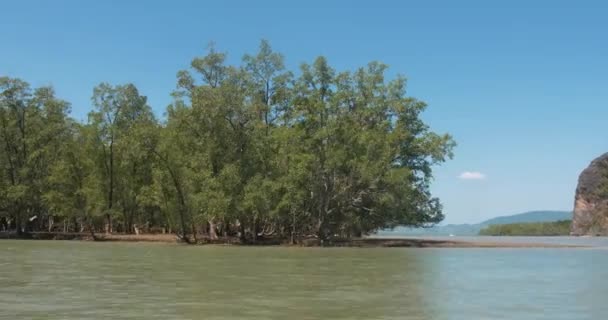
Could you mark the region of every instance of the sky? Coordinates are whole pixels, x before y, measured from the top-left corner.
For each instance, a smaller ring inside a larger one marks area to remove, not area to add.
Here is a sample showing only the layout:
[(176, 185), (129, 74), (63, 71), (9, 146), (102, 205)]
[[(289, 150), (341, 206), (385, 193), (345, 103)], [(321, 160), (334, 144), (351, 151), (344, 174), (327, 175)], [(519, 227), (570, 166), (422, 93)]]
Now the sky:
[(608, 111), (608, 40), (608, 4), (597, 1), (432, 1), (330, 1), (324, 0), (284, 1), (62, 1), (0, 0), (0, 76), (20, 77), (35, 86), (53, 85), (59, 97), (72, 103), (72, 116), (83, 121), (90, 109), (93, 86), (101, 82), (116, 84), (134, 83), (160, 117), (171, 100), (170, 93), (176, 86), (176, 71), (187, 68), (192, 58), (203, 55), (209, 43), (214, 42), (218, 50), (229, 52), (229, 63), (238, 63), (245, 53), (255, 53), (261, 39), (268, 39), (275, 50), (285, 55), (287, 67), (295, 71), (300, 64), (323, 54), (337, 70), (351, 70), (376, 60), (389, 64), (389, 77), (399, 74), (408, 77), (408, 94), (429, 103), (423, 118), (435, 132), (450, 133), (458, 143), (453, 160), (435, 168), (432, 190), (444, 203), (445, 223), (476, 223), (491, 217), (543, 209), (572, 210), (578, 175), (592, 159), (608, 151), (607, 127)]

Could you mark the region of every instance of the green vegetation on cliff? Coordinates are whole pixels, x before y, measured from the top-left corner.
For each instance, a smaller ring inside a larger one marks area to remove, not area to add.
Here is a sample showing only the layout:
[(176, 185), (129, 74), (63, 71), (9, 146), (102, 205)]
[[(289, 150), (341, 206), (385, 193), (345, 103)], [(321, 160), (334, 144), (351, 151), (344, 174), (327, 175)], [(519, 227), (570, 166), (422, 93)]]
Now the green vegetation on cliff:
[(554, 236), (569, 235), (570, 233), (571, 220), (560, 220), (562, 221), (550, 222), (522, 223), (504, 224), (490, 225), (480, 230), (479, 235), (494, 236)]
[(115, 85), (103, 83), (94, 88), (88, 121), (81, 123), (69, 117), (69, 103), (56, 97), (51, 87), (33, 89), (20, 79), (0, 77), (0, 219), (0, 229), (22, 232), (38, 230), (84, 232), (151, 232), (163, 229), (178, 233), (187, 241), (199, 235), (214, 238), (220, 235), (239, 237), (244, 241), (255, 242), (258, 238), (271, 237), (295, 241), (311, 236), (321, 239), (364, 235), (379, 229), (405, 225), (417, 226), (440, 222), (443, 218), (441, 203), (431, 195), (432, 167), (451, 158), (454, 143), (451, 136), (434, 133), (420, 117), (426, 106), (424, 102), (406, 95), (406, 80), (402, 77), (386, 80), (386, 65), (375, 61), (353, 72), (334, 70), (322, 56), (310, 64), (303, 64), (298, 72), (286, 71), (282, 57), (263, 40), (257, 53), (244, 56), (240, 65), (227, 65), (226, 54), (211, 48), (207, 55), (193, 59), (190, 70), (177, 72), (177, 90), (162, 122), (156, 118), (146, 99), (133, 84)]

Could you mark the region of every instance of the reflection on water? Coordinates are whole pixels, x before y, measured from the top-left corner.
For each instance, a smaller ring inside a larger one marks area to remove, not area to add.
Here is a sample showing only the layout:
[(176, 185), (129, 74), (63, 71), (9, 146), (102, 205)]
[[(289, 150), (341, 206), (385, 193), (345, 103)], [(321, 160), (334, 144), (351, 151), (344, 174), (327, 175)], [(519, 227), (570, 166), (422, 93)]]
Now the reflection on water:
[(304, 248), (206, 247), (148, 244), (22, 241), (1, 241), (0, 246), (0, 319), (346, 319), (603, 319), (608, 312), (605, 301), (608, 297), (608, 254), (602, 249), (406, 249)]

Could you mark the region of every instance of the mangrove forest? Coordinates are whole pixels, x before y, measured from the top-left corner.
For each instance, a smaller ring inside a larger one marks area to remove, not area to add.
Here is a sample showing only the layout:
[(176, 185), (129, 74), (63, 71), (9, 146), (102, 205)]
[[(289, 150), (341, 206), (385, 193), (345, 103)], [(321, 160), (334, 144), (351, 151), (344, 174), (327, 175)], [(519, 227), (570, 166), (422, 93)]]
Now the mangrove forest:
[(230, 237), (249, 243), (271, 238), (294, 243), (310, 238), (322, 240), (357, 237), (382, 229), (403, 225), (423, 227), (443, 220), (441, 202), (430, 193), (434, 166), (451, 158), (454, 142), (450, 135), (436, 133), (420, 118), (427, 104), (406, 94), (406, 80), (403, 76), (387, 77), (387, 65), (375, 61), (351, 72), (335, 70), (323, 56), (293, 71), (287, 69), (282, 55), (273, 51), (268, 42), (262, 41), (257, 53), (243, 56), (238, 65), (227, 64), (227, 54), (210, 47), (204, 56), (193, 58), (189, 70), (178, 71), (171, 103), (163, 114), (155, 114), (143, 93), (133, 84), (101, 83), (92, 89), (90, 112), (86, 121), (77, 121), (70, 116), (70, 103), (56, 96), (52, 87), (32, 88), (25, 80), (0, 76), (0, 231), (21, 234), (39, 232), (110, 233), (173, 233), (186, 241)]

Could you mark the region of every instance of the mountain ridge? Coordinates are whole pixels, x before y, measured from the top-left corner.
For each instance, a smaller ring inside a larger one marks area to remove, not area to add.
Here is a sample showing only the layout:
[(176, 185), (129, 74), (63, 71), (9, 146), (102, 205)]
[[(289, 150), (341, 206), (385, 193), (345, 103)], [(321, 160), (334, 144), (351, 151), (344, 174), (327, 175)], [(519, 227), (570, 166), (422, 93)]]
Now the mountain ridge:
[(489, 225), (519, 223), (546, 222), (552, 222), (562, 220), (568, 220), (572, 219), (572, 211), (548, 210), (535, 210), (511, 215), (494, 217), (475, 224), (451, 224), (429, 227), (431, 228), (418, 228), (398, 227), (392, 230), (385, 230), (378, 232), (378, 235), (457, 235), (466, 236), (477, 235), (481, 229)]

